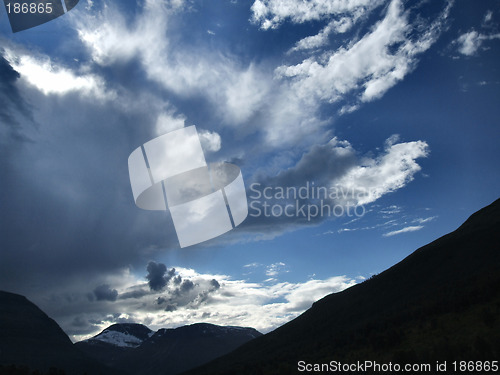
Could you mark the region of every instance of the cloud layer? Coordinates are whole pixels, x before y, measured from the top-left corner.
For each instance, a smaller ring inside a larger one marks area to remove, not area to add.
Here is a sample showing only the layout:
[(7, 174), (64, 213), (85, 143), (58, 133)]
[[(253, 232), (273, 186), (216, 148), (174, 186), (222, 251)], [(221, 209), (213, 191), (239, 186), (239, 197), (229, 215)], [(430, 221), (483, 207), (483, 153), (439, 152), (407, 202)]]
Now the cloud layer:
[[(108, 277), (109, 283), (97, 286), (92, 293), (96, 296), (88, 303), (89, 298), (83, 293), (83, 289), (78, 293), (60, 290), (55, 294), (42, 296), (38, 299), (48, 298), (59, 305), (58, 309), (50, 308), (49, 312), (59, 321), (65, 331), (72, 336), (75, 341), (94, 335), (111, 324), (121, 322), (136, 322), (148, 325), (152, 329), (175, 327), (190, 323), (194, 320), (223, 325), (233, 325), (254, 327), (263, 332), (268, 332), (295, 317), (311, 306), (313, 302), (331, 293), (340, 291), (358, 282), (344, 276), (335, 276), (323, 280), (313, 279), (300, 283), (281, 282), (276, 279), (270, 279), (260, 282), (253, 282), (233, 278), (227, 275), (201, 274), (192, 269), (172, 268), (169, 281), (163, 278), (162, 287), (158, 289), (151, 288), (152, 271), (157, 278), (167, 270), (166, 264), (150, 263), (147, 268), (147, 283), (140, 278), (134, 276), (127, 270)], [(267, 275), (276, 277), (286, 266), (282, 261), (265, 267)]]

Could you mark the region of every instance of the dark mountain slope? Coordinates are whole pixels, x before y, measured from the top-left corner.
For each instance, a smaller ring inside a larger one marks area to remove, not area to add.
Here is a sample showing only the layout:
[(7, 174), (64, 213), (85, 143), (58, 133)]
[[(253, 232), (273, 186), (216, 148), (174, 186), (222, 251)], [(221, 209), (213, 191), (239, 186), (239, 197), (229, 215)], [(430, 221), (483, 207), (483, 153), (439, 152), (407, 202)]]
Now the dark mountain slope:
[(0, 367), (0, 372), (4, 371), (9, 366), (13, 364), (17, 366), (26, 366), (32, 369), (46, 372), (52, 367), (63, 371), (67, 374), (81, 374), (85, 372), (89, 374), (114, 373), (105, 367), (92, 360), (75, 348), (68, 337), (57, 324), (35, 305), (24, 297), (16, 294), (0, 291)]
[(419, 249), (402, 261), (374, 278), (339, 293), (332, 294), (315, 303), (309, 310), (294, 320), (270, 333), (243, 346), (234, 352), (198, 369), (193, 370), (188, 374), (288, 374), (297, 372), (297, 363), (302, 360), (311, 363), (327, 363), (333, 360), (345, 362), (372, 360), (383, 362), (411, 363), (416, 362), (433, 363), (437, 360), (498, 360), (500, 352), (500, 199), (474, 214), (455, 231)]

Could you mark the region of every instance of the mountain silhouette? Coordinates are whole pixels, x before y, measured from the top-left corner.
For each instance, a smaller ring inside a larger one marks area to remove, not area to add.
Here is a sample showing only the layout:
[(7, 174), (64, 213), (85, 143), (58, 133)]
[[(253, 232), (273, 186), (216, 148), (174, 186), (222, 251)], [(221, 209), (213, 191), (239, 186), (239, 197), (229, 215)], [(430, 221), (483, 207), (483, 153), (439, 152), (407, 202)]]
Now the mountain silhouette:
[(116, 324), (109, 327), (95, 337), (75, 344), (80, 349), (94, 358), (126, 374), (142, 375), (175, 374), (193, 368), (230, 352), (245, 343), (263, 334), (252, 328), (219, 326), (205, 323), (199, 323), (172, 329), (161, 329), (155, 332), (140, 324)]
[(92, 338), (74, 344), (56, 322), (25, 297), (17, 294), (0, 291), (0, 374), (19, 375), (44, 373), (62, 375), (112, 375), (121, 374), (140, 375), (175, 374), (203, 364), (231, 351), (262, 334), (252, 328), (219, 326), (205, 323), (201, 323), (170, 329), (161, 329), (156, 332), (141, 324), (131, 323), (114, 324)]
[(21, 295), (0, 291), (0, 374), (7, 373), (11, 374), (24, 373), (32, 374), (27, 369), (66, 374), (117, 374), (115, 372), (87, 356), (75, 347), (69, 338), (54, 320), (50, 318), (34, 304)]
[(397, 364), (428, 363), (435, 367), (436, 361), (448, 361), (448, 372), (452, 361), (497, 360), (500, 355), (500, 199), (474, 214), (456, 230), (419, 249), (397, 264), (377, 276), (340, 292), (329, 295), (318, 301), (302, 315), (277, 329), (244, 345), (235, 351), (208, 364), (186, 373), (191, 375), (214, 374), (283, 374), (300, 373), (298, 364), (328, 364), (332, 361), (349, 364), (365, 360)]

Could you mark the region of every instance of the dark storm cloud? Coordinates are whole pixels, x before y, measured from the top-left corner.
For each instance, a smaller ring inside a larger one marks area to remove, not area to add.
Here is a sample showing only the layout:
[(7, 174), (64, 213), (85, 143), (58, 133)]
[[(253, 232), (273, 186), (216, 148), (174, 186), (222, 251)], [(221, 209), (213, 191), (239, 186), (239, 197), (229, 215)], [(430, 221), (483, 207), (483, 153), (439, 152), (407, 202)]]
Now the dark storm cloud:
[(66, 333), (75, 335), (92, 333), (99, 329), (100, 321), (95, 321), (87, 319), (83, 316), (78, 315), (74, 317), (74, 318), (66, 329)]
[(116, 301), (117, 297), (118, 297), (118, 293), (116, 289), (111, 289), (109, 285), (107, 284), (102, 284), (95, 288), (93, 292), (98, 302), (99, 301), (112, 301), (112, 302)]
[(89, 321), (88, 321), (84, 318), (81, 316), (76, 316), (73, 320), (72, 325), (73, 327), (82, 328), (88, 328), (89, 324)]
[(153, 261), (148, 263), (147, 268), (148, 273), (146, 277), (149, 286), (151, 290), (155, 290), (156, 291), (161, 290), (166, 286), (167, 282), (164, 276), (165, 276), (167, 269), (165, 265), (161, 263), (157, 263)]
[[(144, 86), (136, 86), (133, 98), (124, 91), (118, 96), (101, 97), (72, 90), (63, 94), (46, 94), (18, 78), (19, 74), (1, 57), (0, 62), (0, 112), (4, 114), (0, 121), (0, 208), (0, 286), (4, 289), (26, 295), (57, 320), (62, 313), (61, 304), (48, 303), (49, 294), (65, 292), (73, 284), (73, 292), (82, 294), (87, 303), (88, 284), (98, 285), (103, 283), (103, 275), (120, 274), (129, 267), (144, 267), (144, 262), (167, 248), (178, 247), (175, 231), (168, 212), (143, 211), (135, 206), (129, 180), (127, 163), (128, 157), (135, 148), (154, 137), (153, 130), (158, 111), (153, 100), (141, 99)], [(5, 123), (5, 117), (23, 121), (18, 133), (30, 141), (19, 147), (11, 141), (13, 125)], [(37, 125), (29, 124), (30, 108)], [(134, 292), (124, 297), (139, 298), (140, 292)], [(105, 78), (109, 88), (113, 90), (113, 80)], [(48, 295), (38, 292), (44, 286)], [(21, 268), (27, 271), (22, 274), (16, 271)], [(87, 280), (86, 285), (78, 280)]]
[(172, 277), (174, 277), (176, 271), (175, 268), (168, 270), (165, 264), (161, 263), (157, 263), (153, 261), (150, 261), (147, 266), (147, 270), (148, 274), (146, 276), (147, 281), (148, 279), (148, 284), (151, 290), (158, 291), (163, 289), (168, 283)]

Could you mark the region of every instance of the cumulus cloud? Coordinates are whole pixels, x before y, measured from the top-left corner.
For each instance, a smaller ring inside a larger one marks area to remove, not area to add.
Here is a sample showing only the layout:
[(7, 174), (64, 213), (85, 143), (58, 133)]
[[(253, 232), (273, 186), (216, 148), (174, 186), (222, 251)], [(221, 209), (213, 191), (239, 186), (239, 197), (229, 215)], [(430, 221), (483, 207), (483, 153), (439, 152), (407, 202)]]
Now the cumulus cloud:
[(188, 292), (193, 289), (195, 285), (194, 284), (191, 280), (185, 280), (180, 284), (179, 290), (181, 293), (185, 293)]
[[(176, 267), (178, 273), (183, 280), (181, 289), (166, 289), (161, 294), (151, 293), (135, 298), (122, 299), (118, 298), (114, 301), (112, 313), (95, 303), (82, 310), (84, 300), (77, 298), (61, 298), (58, 305), (65, 307), (54, 314), (55, 318), (74, 339), (79, 340), (95, 334), (113, 323), (124, 322), (135, 322), (148, 325), (151, 329), (170, 328), (195, 322), (205, 322), (224, 325), (250, 326), (262, 331), (267, 332), (283, 324), (297, 316), (310, 307), (317, 300), (328, 294), (340, 291), (355, 284), (357, 280), (342, 276), (336, 276), (323, 279), (314, 279), (302, 282), (281, 282), (271, 281), (253, 282), (234, 278), (228, 275), (214, 274), (201, 274), (192, 269)], [(120, 297), (132, 289), (139, 289), (144, 285), (141, 279), (130, 279), (130, 275), (125, 275), (122, 281), (117, 274), (113, 279)], [(108, 296), (109, 284), (105, 289)]]
[(148, 279), (148, 284), (151, 290), (155, 291), (159, 291), (163, 289), (175, 274), (176, 270), (173, 268), (167, 271), (167, 267), (162, 263), (157, 263), (152, 261), (147, 264), (147, 270), (148, 274), (146, 276), (147, 281)]
[(181, 114), (175, 114), (173, 110), (165, 112), (161, 112), (158, 116), (156, 123), (155, 129), (156, 131), (156, 135), (162, 135), (167, 133), (184, 127), (185, 125), (186, 117)]
[(216, 132), (212, 132), (207, 130), (200, 129), (198, 133), (201, 144), (204, 151), (213, 152), (219, 151), (221, 147), (221, 139), (220, 135)]

